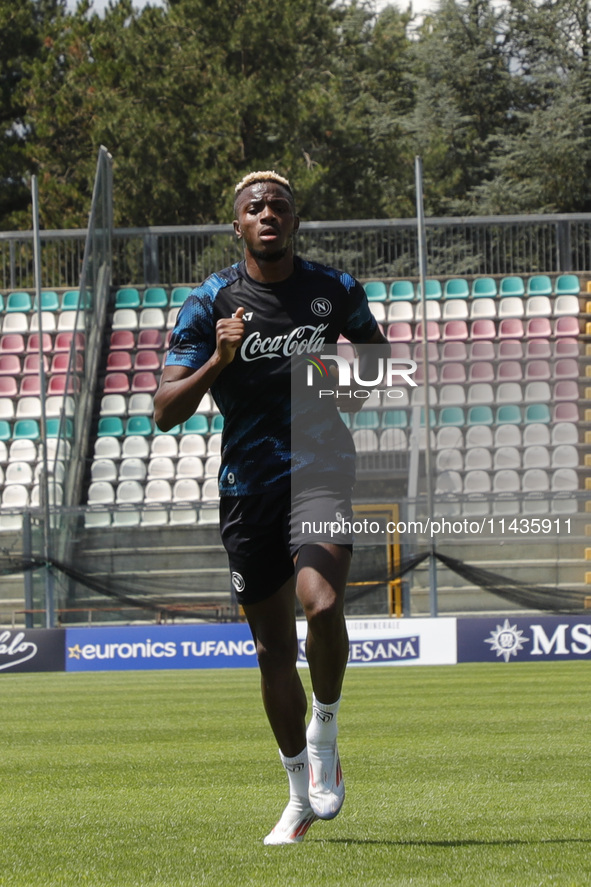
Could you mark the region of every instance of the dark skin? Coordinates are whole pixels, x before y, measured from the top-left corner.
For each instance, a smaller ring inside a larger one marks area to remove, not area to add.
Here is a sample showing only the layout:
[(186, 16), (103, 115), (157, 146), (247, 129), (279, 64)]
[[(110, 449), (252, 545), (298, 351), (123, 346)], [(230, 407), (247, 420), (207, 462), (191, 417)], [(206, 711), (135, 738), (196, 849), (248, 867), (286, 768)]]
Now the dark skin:
[[(295, 597), (300, 601), (307, 621), (306, 651), (314, 693), (321, 702), (329, 705), (340, 697), (349, 649), (344, 613), (344, 595), (351, 554), (342, 546), (324, 543), (303, 546), (294, 560), (295, 576), (260, 603), (245, 606), (244, 610), (256, 644), (264, 706), (279, 747), (284, 755), (291, 757), (300, 753), (306, 744), (306, 695), (296, 667), (298, 647), (295, 618)], [(236, 236), (243, 241), (246, 269), (251, 278), (262, 283), (274, 283), (287, 279), (294, 272), (293, 236), (300, 225), (290, 190), (276, 182), (260, 182), (247, 187), (238, 195), (235, 205), (236, 218), (233, 223)], [(216, 350), (199, 370), (177, 366), (166, 366), (154, 402), (156, 423), (164, 432), (192, 416), (203, 396), (234, 357), (244, 337), (243, 308), (238, 308), (233, 318), (222, 318), (216, 324)], [(378, 329), (369, 344), (387, 344), (383, 335)]]

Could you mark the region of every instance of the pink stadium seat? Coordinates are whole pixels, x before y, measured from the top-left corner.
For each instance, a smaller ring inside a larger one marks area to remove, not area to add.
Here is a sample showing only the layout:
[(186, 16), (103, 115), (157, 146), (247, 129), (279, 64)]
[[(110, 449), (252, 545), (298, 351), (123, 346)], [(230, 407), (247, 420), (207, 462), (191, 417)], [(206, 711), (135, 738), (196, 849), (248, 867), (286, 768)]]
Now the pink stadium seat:
[[(424, 378), (423, 365), (422, 363), (418, 363), (417, 368), (412, 379), (419, 385), (423, 385), (425, 380)], [(438, 380), (436, 366), (432, 363), (428, 363), (428, 372), (429, 384), (436, 384)]]
[(514, 338), (521, 339), (524, 335), (523, 322), (518, 318), (505, 318), (500, 321), (498, 332), (499, 338)]
[(526, 363), (525, 372), (525, 376), (526, 380), (547, 380), (551, 378), (550, 362), (543, 360), (535, 360)]
[(105, 378), (104, 391), (105, 394), (123, 394), (129, 392), (129, 380), (126, 374), (121, 372), (108, 373)]
[(133, 364), (134, 371), (155, 371), (160, 369), (161, 361), (156, 351), (147, 349), (145, 350), (141, 350), (136, 353)]
[(494, 361), (495, 357), (495, 344), (488, 339), (476, 339), (469, 347), (470, 361), (480, 361), (478, 360)]
[(22, 354), (25, 350), (25, 346), (24, 337), (20, 334), (5, 334), (0, 339), (0, 353), (5, 354)]
[[(435, 342), (427, 342), (427, 350), (428, 360), (436, 362), (439, 360), (438, 347)], [(413, 352), (413, 358), (418, 363), (423, 361), (423, 343), (419, 342), (414, 345)]]
[(529, 319), (527, 323), (526, 334), (528, 338), (549, 338), (551, 335), (551, 327), (549, 319), (546, 317), (536, 317)]
[(70, 351), (71, 346), (74, 335), (75, 335), (75, 346), (76, 350), (84, 351), (85, 347), (85, 338), (84, 334), (80, 332), (65, 331), (57, 333), (54, 348), (55, 351)]
[(109, 353), (107, 360), (107, 372), (126, 372), (132, 369), (131, 353), (121, 350), (116, 350)]
[[(67, 352), (58, 352), (52, 359), (50, 372), (53, 374), (58, 374), (67, 373), (68, 371), (70, 360), (70, 354)], [(76, 352), (75, 361), (75, 371), (81, 373), (84, 371), (84, 355), (80, 352)]]
[(554, 327), (554, 336), (566, 336), (578, 338), (580, 331), (579, 322), (578, 318), (569, 316), (561, 316), (556, 319)]
[(470, 365), (469, 372), (469, 381), (472, 383), (476, 383), (480, 382), (485, 383), (491, 383), (494, 379), (494, 368), (492, 363), (488, 361), (476, 361)]
[(493, 340), (496, 335), (496, 330), (494, 321), (491, 319), (480, 319), (471, 322), (470, 334), (471, 340), (479, 340), (483, 339), (488, 340)]
[[(40, 341), (38, 333), (33, 333), (28, 338), (26, 349), (27, 353), (38, 352)], [(54, 350), (51, 334), (47, 333), (43, 333), (42, 348), (43, 352), (48, 352)]]
[(553, 422), (556, 424), (560, 422), (571, 423), (577, 423), (580, 421), (579, 410), (577, 403), (571, 402), (562, 402), (555, 405), (553, 413)]
[(521, 364), (517, 361), (513, 360), (504, 360), (498, 364), (497, 371), (497, 382), (517, 382), (521, 380), (523, 375)]
[(548, 339), (542, 338), (534, 339), (526, 343), (526, 359), (539, 359), (548, 360), (552, 355), (550, 343)]
[(57, 374), (49, 379), (47, 390), (48, 396), (77, 393), (80, 388), (80, 380), (75, 376), (68, 377), (64, 374)]
[(22, 378), (19, 391), (19, 397), (34, 396), (39, 396), (41, 391), (40, 386), (40, 381), (38, 375), (27, 375)]
[[(38, 374), (40, 367), (40, 361), (38, 352), (25, 355), (22, 367), (22, 373), (26, 375)], [(43, 354), (44, 362), (44, 369), (46, 373), (49, 368), (49, 364), (47, 356)]]
[(554, 344), (554, 357), (559, 358), (578, 358), (579, 354), (579, 343), (575, 338), (569, 337), (564, 337), (556, 340)]
[(21, 371), (21, 364), (20, 357), (16, 354), (9, 354), (0, 353), (0, 375), (18, 375)]
[(161, 350), (164, 345), (164, 337), (162, 331), (155, 329), (141, 329), (138, 334), (136, 349), (144, 349)]
[(131, 392), (155, 392), (159, 386), (155, 374), (152, 372), (139, 372), (134, 375), (132, 379), (131, 388)]
[(390, 353), (392, 358), (396, 359), (407, 360), (411, 359), (411, 352), (410, 345), (407, 343), (396, 342), (391, 344), (390, 349)]
[(452, 320), (444, 323), (443, 334), (444, 341), (464, 341), (468, 339), (468, 328), (466, 322), (463, 320)]
[(441, 361), (467, 361), (467, 351), (466, 344), (462, 341), (453, 341), (451, 342), (443, 342), (441, 348)]
[(410, 342), (412, 338), (412, 332), (410, 324), (405, 322), (390, 323), (387, 329), (387, 339), (391, 342)]
[(18, 390), (16, 379), (14, 377), (6, 376), (0, 376), (0, 398), (11, 398), (17, 396)]
[[(435, 321), (426, 320), (426, 329), (427, 341), (431, 342), (440, 340), (440, 331), (439, 324)], [(417, 342), (423, 340), (423, 323), (421, 322), (416, 325), (414, 337)]]
[(556, 361), (554, 369), (554, 374), (556, 379), (579, 379), (579, 369), (577, 361), (571, 358), (563, 358)]
[(555, 401), (568, 401), (577, 402), (579, 398), (579, 390), (577, 382), (573, 380), (558, 381), (554, 386), (553, 397)]
[(116, 330), (111, 333), (110, 342), (110, 351), (123, 350), (133, 351), (135, 347), (135, 337), (132, 330)]
[(466, 381), (466, 374), (465, 367), (463, 363), (450, 362), (442, 364), (440, 375), (441, 383), (446, 384), (464, 384)]
[(498, 354), (499, 360), (521, 360), (523, 357), (523, 347), (521, 341), (514, 339), (504, 339), (499, 342)]

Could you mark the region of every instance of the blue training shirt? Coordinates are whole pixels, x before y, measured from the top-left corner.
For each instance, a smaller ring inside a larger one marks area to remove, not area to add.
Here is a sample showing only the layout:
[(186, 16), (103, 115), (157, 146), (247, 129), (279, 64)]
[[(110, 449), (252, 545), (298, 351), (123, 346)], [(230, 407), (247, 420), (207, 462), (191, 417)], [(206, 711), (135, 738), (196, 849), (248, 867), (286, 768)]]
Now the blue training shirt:
[(224, 419), (219, 483), (220, 495), (241, 496), (259, 493), (289, 485), (293, 470), (306, 470), (315, 477), (331, 472), (354, 477), (354, 449), (351, 437), (332, 400), (305, 407), (304, 433), (297, 436), (302, 440), (307, 437), (314, 444), (308, 448), (298, 443), (299, 454), (292, 453), (292, 426), (295, 420), (291, 393), (292, 359), (319, 356), (342, 335), (354, 343), (368, 342), (378, 325), (370, 311), (363, 286), (348, 274), (295, 256), (293, 275), (280, 283), (262, 284), (249, 277), (243, 261), (210, 276), (190, 294), (179, 312), (165, 363), (198, 369), (212, 356), (216, 347), (216, 324), (218, 319), (232, 316), (240, 306), (244, 308), (245, 335), (233, 361), (220, 374), (211, 388), (211, 393)]

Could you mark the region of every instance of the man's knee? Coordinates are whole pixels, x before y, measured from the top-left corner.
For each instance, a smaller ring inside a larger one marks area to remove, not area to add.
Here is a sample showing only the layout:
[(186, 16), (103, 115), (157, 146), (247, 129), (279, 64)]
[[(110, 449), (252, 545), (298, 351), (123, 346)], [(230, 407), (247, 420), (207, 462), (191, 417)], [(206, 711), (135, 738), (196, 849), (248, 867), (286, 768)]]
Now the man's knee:
[(256, 648), (258, 663), (261, 672), (266, 679), (280, 678), (291, 673), (296, 666), (298, 653), (297, 638), (283, 641), (274, 640), (266, 644), (258, 639)]
[(309, 629), (316, 637), (325, 634), (330, 635), (343, 626), (344, 622), (343, 602), (341, 596), (333, 593), (327, 593), (311, 599), (305, 604), (304, 611)]

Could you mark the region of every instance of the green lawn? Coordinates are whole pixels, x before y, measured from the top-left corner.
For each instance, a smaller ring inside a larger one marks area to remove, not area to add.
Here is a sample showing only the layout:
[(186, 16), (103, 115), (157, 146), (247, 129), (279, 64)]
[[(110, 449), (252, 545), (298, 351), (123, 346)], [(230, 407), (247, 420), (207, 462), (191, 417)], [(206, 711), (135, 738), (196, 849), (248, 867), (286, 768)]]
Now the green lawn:
[(332, 822), (314, 824), (303, 845), (265, 848), (261, 840), (277, 819), (287, 798), (287, 782), (261, 708), (256, 671), (190, 671), (0, 676), (0, 886), (5, 887), (186, 887), (203, 884), (218, 887), (325, 887), (381, 887), (385, 885), (499, 887), (591, 884), (591, 664), (583, 662), (348, 670), (341, 716), (341, 752), (348, 793), (341, 815)]

